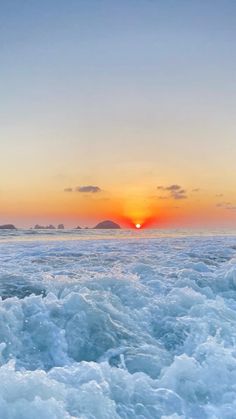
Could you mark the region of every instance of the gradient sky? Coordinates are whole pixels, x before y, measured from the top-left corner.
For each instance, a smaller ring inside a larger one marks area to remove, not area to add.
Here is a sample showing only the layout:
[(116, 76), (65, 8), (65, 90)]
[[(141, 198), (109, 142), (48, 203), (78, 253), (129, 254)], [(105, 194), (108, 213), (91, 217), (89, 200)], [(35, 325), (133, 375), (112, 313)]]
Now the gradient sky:
[(127, 226), (135, 222), (160, 226), (185, 226), (236, 225), (236, 30), (236, 2), (232, 0), (171, 0), (21, 0), (2, 0), (0, 4), (0, 143), (0, 224), (12, 222), (19, 226), (29, 226), (37, 223), (64, 223), (68, 226), (93, 224), (102, 219), (111, 218)]

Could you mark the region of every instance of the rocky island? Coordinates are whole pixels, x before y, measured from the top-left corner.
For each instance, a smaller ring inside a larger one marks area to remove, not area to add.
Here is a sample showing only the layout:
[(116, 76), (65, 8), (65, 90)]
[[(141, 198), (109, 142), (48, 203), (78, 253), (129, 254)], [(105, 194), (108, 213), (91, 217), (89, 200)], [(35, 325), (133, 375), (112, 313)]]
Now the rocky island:
[(97, 229), (121, 229), (120, 225), (110, 220), (107, 220), (103, 221), (97, 224), (94, 228)]
[(0, 225), (0, 229), (12, 230), (16, 230), (16, 227), (12, 224), (7, 224), (5, 225)]
[(55, 229), (55, 226), (51, 225), (44, 226), (36, 224), (34, 228), (35, 229), (41, 229), (39, 230), (46, 229)]

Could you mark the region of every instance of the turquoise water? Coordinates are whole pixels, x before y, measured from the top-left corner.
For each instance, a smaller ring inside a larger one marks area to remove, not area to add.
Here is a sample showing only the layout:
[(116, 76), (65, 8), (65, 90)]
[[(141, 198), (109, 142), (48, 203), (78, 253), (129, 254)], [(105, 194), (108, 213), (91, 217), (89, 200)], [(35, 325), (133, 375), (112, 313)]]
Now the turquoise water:
[(76, 240), (121, 239), (125, 239), (132, 238), (137, 239), (144, 238), (177, 237), (186, 237), (227, 236), (236, 236), (236, 230), (232, 229), (139, 229), (102, 230), (90, 229), (84, 229), (78, 230), (74, 229), (56, 230), (40, 230), (28, 229), (6, 230), (0, 230), (0, 241), (19, 240), (51, 240)]
[(0, 383), (0, 418), (26, 419), (37, 418), (160, 418), (235, 418), (236, 400), (236, 234), (223, 231), (160, 231), (156, 230), (126, 231), (41, 231), (0, 232)]

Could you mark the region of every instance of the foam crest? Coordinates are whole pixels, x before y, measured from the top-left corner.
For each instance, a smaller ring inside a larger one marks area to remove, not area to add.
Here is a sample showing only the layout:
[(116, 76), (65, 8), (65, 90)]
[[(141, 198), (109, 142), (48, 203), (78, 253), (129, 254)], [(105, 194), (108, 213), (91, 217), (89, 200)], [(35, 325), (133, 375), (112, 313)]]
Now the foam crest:
[(236, 405), (236, 302), (235, 237), (187, 237), (181, 238), (103, 240), (39, 242), (12, 242), (0, 244), (0, 287), (2, 298), (0, 302), (0, 383), (0, 409), (3, 419), (36, 418), (108, 418), (173, 418), (234, 418)]

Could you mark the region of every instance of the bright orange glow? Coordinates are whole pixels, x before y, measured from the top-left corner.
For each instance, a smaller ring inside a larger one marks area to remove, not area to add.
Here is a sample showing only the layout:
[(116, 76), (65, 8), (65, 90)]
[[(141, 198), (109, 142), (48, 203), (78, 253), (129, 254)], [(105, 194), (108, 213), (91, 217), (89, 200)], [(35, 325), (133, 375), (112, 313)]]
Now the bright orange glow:
[[(37, 195), (32, 187), (13, 189), (11, 192), (0, 190), (1, 205), (0, 212), (0, 224), (12, 223), (19, 227), (30, 227), (36, 224), (51, 224), (55, 225), (62, 223), (69, 228), (73, 228), (78, 225), (92, 227), (102, 220), (111, 220), (118, 223), (121, 227), (131, 229), (172, 228), (201, 226), (235, 226), (236, 218), (236, 212), (228, 209), (223, 206), (218, 206), (220, 199), (200, 192), (195, 194), (190, 193), (188, 199), (176, 201), (170, 198), (162, 199), (155, 195), (151, 195), (145, 188), (135, 191), (131, 187), (124, 191), (114, 190), (114, 194), (110, 195), (105, 191), (98, 194), (83, 195), (74, 192), (66, 193), (62, 189), (51, 186), (49, 191), (44, 190), (41, 184), (36, 185)], [(226, 202), (235, 202), (236, 195), (232, 196), (228, 193)], [(217, 190), (213, 190), (212, 194), (216, 196)], [(191, 185), (187, 189), (191, 191)]]

